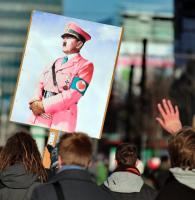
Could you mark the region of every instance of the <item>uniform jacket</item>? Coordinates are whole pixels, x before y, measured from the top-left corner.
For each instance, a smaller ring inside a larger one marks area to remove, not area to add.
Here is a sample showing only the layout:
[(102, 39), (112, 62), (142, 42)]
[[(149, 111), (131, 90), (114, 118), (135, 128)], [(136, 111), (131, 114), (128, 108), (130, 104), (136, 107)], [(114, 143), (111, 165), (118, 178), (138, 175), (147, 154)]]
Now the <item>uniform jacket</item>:
[(90, 174), (85, 170), (75, 169), (68, 169), (70, 170), (66, 170), (62, 171), (53, 177), (49, 183), (40, 186), (35, 189), (32, 195), (32, 200), (57, 200), (56, 192), (55, 191), (53, 186), (52, 183), (58, 182), (61, 184), (65, 198), (67, 200), (113, 200), (109, 194), (103, 190), (92, 181), (91, 178)]
[(0, 173), (0, 180), (2, 184), (1, 188), (0, 189), (0, 200), (30, 200), (33, 189), (41, 183), (37, 182), (37, 177), (35, 174), (27, 173), (23, 165), (17, 164), (12, 166), (11, 166), (7, 169), (4, 171)]
[[(191, 179), (191, 180), (194, 179), (194, 181), (190, 183), (190, 181), (189, 179), (189, 185), (183, 184), (176, 179), (172, 173), (170, 173), (170, 175), (166, 182), (164, 186), (160, 191), (159, 194), (155, 200), (194, 200), (195, 198), (195, 178), (192, 174), (187, 178)], [(188, 186), (190, 186), (190, 185), (194, 187), (193, 188)], [(179, 177), (180, 179), (181, 177), (181, 173)]]
[(144, 182), (141, 176), (139, 176), (133, 173), (122, 171), (118, 171), (113, 173), (112, 173), (110, 177), (108, 177), (108, 178), (101, 187), (102, 188), (106, 191), (110, 193), (115, 200), (154, 200), (156, 196), (156, 191), (144, 183)]
[[(79, 100), (84, 94), (92, 78), (94, 68), (92, 63), (85, 59), (78, 53), (76, 56), (64, 63), (63, 58), (56, 59), (55, 66), (56, 80), (58, 86), (55, 86), (53, 82), (52, 71), (52, 67), (51, 66), (44, 71), (41, 77), (38, 88), (35, 93), (33, 100), (42, 100), (45, 112), (45, 113), (40, 116), (33, 115), (30, 119), (30, 123), (67, 132), (71, 132), (75, 131), (77, 118), (77, 104)], [(58, 94), (47, 98), (43, 98), (43, 92), (44, 90), (56, 93)]]

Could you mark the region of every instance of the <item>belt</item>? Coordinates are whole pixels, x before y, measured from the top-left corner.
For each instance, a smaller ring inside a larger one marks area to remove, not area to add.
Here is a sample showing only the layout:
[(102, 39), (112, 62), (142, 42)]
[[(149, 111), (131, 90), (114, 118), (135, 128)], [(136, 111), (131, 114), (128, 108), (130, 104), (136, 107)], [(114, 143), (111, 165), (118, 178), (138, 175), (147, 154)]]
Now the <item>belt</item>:
[(43, 97), (46, 98), (53, 96), (56, 96), (54, 95), (59, 94), (57, 93), (45, 90), (43, 90)]

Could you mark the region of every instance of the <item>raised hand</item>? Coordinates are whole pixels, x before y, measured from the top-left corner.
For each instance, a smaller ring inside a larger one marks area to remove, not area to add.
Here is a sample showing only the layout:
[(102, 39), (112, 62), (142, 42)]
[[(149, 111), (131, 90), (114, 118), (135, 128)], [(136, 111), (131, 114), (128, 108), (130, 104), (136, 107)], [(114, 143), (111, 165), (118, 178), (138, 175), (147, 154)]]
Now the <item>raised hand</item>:
[(157, 104), (157, 107), (160, 114), (160, 117), (156, 117), (156, 119), (162, 128), (171, 134), (174, 135), (180, 130), (182, 129), (182, 125), (180, 120), (178, 106), (173, 106), (171, 101), (169, 100), (164, 99), (163, 98), (162, 103)]

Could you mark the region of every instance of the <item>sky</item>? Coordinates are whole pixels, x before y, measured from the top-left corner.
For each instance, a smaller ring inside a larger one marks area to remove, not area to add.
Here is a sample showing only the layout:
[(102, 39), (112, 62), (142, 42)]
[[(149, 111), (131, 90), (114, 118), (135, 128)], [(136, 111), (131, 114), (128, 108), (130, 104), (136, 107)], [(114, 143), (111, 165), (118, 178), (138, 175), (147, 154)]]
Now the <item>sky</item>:
[(136, 11), (141, 12), (163, 13), (172, 14), (173, 12), (173, 0), (119, 0), (121, 1), (115, 0), (106, 0), (108, 1), (102, 0), (95, 1), (87, 0), (64, 0), (63, 3), (63, 11), (65, 15), (78, 18), (92, 20), (92, 21), (101, 22), (108, 21), (110, 25), (111, 24), (115, 25), (120, 24), (121, 19), (120, 18), (121, 13), (124, 11), (128, 11), (132, 12)]
[(61, 36), (64, 32), (65, 26), (68, 22), (75, 22), (90, 34), (92, 39), (84, 45), (81, 51), (81, 55), (90, 61), (94, 64), (94, 75), (86, 93), (79, 102), (78, 107), (78, 121), (76, 131), (80, 131), (88, 133), (92, 137), (100, 137), (102, 125), (109, 93), (118, 48), (122, 29), (119, 27), (102, 24), (53, 14), (38, 11), (34, 11), (32, 15), (31, 21), (26, 42), (26, 47), (24, 51), (23, 60), (21, 64), (19, 77), (13, 109), (11, 115), (11, 121), (25, 124), (30, 115), (30, 112), (28, 107), (28, 103), (33, 96), (34, 91), (37, 85), (41, 73), (45, 67), (51, 66), (56, 59), (64, 56), (62, 49), (62, 40)]

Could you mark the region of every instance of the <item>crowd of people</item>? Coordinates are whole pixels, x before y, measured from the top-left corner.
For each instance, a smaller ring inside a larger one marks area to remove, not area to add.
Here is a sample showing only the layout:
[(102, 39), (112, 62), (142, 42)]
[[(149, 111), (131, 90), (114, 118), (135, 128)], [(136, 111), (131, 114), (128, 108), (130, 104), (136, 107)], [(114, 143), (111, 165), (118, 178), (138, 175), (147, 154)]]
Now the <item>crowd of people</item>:
[(88, 169), (90, 168), (93, 151), (92, 143), (87, 134), (81, 133), (65, 134), (60, 139), (58, 150), (58, 171), (48, 181), (47, 172), (42, 164), (42, 160), (35, 141), (30, 134), (23, 132), (18, 132), (8, 139), (6, 145), (1, 149), (0, 156), (0, 200), (37, 200), (41, 199), (48, 200), (89, 200), (100, 200), (158, 200), (182, 200), (186, 199), (190, 200), (195, 199), (195, 130), (191, 127), (182, 127), (179, 115), (179, 111), (177, 106), (173, 106), (170, 100), (163, 99), (163, 101), (157, 105), (160, 115), (156, 119), (163, 129), (167, 131), (170, 135), (168, 147), (171, 165), (167, 179), (158, 192), (146, 184), (137, 166), (138, 156), (137, 149), (135, 144), (125, 143), (118, 145), (115, 156), (116, 163), (116, 168), (102, 185), (97, 185), (94, 181)]

